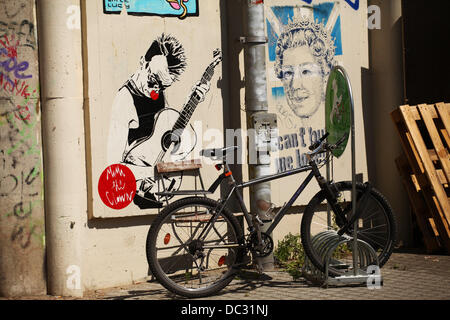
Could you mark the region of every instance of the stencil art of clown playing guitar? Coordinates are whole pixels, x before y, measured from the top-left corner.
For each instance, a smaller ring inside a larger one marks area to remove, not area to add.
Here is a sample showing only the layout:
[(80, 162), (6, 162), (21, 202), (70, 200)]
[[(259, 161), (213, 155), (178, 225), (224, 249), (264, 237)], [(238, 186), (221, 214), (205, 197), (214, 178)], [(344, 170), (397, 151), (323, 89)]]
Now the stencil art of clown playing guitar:
[[(190, 119), (199, 103), (198, 97), (194, 91), (180, 112), (171, 108), (165, 108), (158, 112), (155, 116), (153, 131), (151, 135), (129, 147), (124, 156), (124, 162), (132, 163), (138, 160), (146, 165), (155, 167), (157, 163), (165, 161), (175, 162), (184, 160), (195, 148), (197, 141), (197, 137), (193, 128), (189, 123)], [(149, 176), (138, 186), (137, 195), (153, 201), (157, 199), (149, 191), (153, 189), (155, 182), (154, 176)], [(199, 83), (205, 84), (210, 82), (214, 73), (214, 68), (219, 64), (222, 59), (221, 51), (217, 48), (213, 54), (214, 59), (206, 69)], [(168, 184), (172, 191), (179, 189), (181, 182), (181, 177), (170, 177)]]

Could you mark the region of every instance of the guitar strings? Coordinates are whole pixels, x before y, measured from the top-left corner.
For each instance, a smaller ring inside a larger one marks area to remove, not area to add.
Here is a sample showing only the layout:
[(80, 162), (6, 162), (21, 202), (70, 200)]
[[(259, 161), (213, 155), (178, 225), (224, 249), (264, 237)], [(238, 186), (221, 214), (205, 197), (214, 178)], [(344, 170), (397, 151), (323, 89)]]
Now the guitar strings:
[[(180, 116), (176, 122), (173, 128), (173, 130), (178, 130), (186, 128), (195, 109), (199, 102), (194, 94), (192, 94), (191, 97), (184, 107), (180, 113)], [(206, 70), (202, 77), (202, 78), (200, 82), (207, 82), (211, 80), (214, 73), (214, 66), (210, 65)]]

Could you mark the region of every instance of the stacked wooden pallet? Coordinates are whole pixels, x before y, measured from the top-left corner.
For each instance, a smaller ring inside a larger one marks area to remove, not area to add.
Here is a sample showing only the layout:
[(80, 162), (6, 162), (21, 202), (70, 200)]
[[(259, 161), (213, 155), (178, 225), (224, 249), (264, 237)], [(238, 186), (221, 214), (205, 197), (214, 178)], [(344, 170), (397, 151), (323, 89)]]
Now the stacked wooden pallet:
[(391, 117), (395, 124), (399, 134), (404, 154), (395, 160), (401, 176), (418, 224), (422, 232), (424, 241), (428, 252), (435, 252), (443, 249), (450, 254), (450, 154), (450, 104), (440, 103), (434, 105), (402, 106), (391, 113)]

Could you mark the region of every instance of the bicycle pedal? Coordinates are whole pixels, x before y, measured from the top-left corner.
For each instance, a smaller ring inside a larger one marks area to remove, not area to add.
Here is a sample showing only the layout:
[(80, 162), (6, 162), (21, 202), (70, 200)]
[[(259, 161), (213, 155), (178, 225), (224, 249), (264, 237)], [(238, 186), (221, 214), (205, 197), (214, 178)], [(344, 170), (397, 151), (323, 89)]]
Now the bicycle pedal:
[(256, 271), (257, 271), (259, 275), (262, 275), (264, 273), (264, 269), (262, 263), (258, 258), (255, 264)]

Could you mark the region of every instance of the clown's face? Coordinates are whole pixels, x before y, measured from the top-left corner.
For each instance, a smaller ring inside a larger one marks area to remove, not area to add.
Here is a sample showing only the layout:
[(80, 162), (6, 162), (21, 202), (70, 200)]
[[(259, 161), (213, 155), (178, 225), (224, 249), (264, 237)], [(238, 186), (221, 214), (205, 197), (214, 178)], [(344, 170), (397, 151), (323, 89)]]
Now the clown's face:
[(163, 55), (156, 55), (151, 58), (151, 60), (146, 62), (143, 56), (141, 59), (140, 69), (137, 72), (137, 76), (138, 82), (136, 84), (143, 94), (148, 97), (153, 98), (166, 88), (171, 86), (173, 84), (173, 80), (170, 74), (168, 66), (167, 58)]

